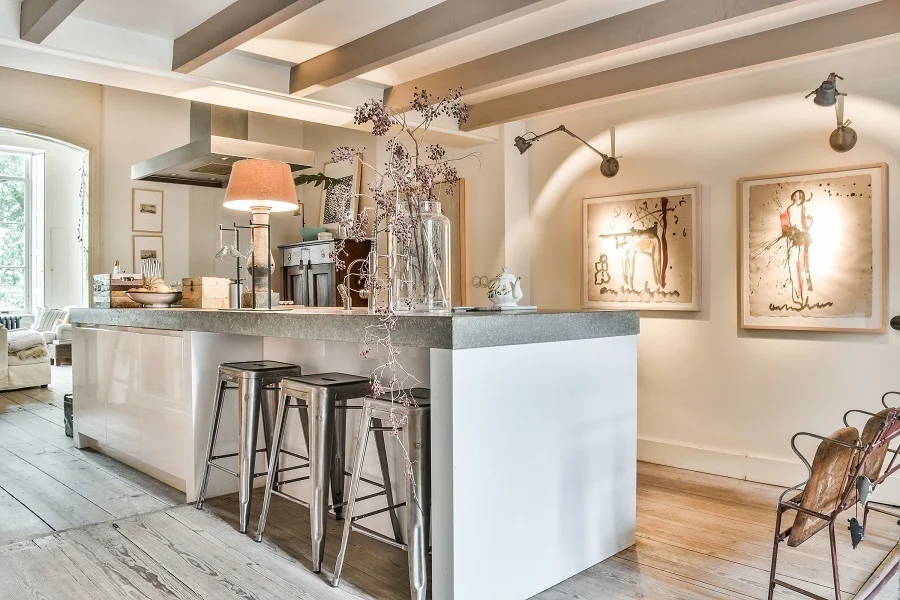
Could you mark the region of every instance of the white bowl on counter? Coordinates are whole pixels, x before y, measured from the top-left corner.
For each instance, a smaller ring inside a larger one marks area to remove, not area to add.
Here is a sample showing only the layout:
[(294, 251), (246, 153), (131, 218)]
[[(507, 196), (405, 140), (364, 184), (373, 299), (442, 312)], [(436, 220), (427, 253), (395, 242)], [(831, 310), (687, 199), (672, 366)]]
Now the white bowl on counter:
[(149, 292), (127, 291), (126, 294), (131, 300), (140, 304), (144, 307), (162, 308), (166, 308), (170, 307), (174, 304), (181, 301), (182, 297), (182, 292), (172, 291), (174, 292)]

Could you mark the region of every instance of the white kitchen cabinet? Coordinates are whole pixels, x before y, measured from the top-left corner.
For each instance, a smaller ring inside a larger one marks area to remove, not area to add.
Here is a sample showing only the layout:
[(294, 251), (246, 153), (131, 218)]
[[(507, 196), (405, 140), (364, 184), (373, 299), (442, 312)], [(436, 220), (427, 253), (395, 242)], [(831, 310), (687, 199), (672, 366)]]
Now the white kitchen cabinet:
[(108, 327), (77, 327), (74, 334), (73, 353), (76, 427), (81, 443), (90, 445), (93, 439), (100, 447), (116, 450), (116, 456), (138, 468), (151, 467), (150, 473), (167, 473), (171, 482), (183, 481), (187, 478), (189, 437), (192, 431), (192, 415), (189, 379), (182, 332)]

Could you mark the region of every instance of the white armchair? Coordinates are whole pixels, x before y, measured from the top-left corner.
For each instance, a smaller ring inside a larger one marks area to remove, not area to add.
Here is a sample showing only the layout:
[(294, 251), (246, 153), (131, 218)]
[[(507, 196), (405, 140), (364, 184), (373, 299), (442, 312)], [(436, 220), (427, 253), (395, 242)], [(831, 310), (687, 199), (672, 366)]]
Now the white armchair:
[(20, 360), (16, 355), (10, 356), (8, 352), (8, 331), (4, 328), (0, 328), (0, 391), (33, 387), (48, 386), (51, 380), (51, 373), (49, 356)]

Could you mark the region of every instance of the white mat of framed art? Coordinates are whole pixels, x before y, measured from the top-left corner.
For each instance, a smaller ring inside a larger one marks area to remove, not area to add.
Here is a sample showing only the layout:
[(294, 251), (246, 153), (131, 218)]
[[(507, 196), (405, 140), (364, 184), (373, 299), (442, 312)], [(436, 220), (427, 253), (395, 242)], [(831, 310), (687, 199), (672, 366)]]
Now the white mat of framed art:
[(633, 310), (695, 311), (701, 310), (700, 263), (701, 246), (700, 185), (691, 185), (583, 199), (582, 224), (582, 306), (586, 308)]
[(868, 165), (745, 178), (738, 181), (741, 275), (741, 327), (749, 329), (768, 329), (880, 333), (886, 331), (887, 289), (887, 166), (883, 164)]

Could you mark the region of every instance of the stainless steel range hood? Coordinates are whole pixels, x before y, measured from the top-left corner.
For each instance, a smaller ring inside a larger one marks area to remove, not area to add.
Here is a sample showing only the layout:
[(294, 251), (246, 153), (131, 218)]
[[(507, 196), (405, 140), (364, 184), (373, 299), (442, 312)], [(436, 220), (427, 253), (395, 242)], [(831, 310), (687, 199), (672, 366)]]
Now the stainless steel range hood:
[(227, 186), (233, 163), (238, 160), (249, 158), (276, 160), (288, 163), (293, 171), (309, 168), (315, 163), (314, 153), (307, 150), (255, 142), (248, 139), (248, 112), (241, 110), (196, 102), (192, 102), (190, 117), (190, 143), (132, 166), (131, 179), (167, 183), (223, 188)]

